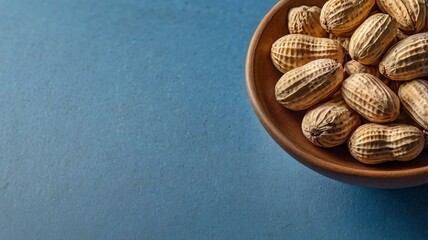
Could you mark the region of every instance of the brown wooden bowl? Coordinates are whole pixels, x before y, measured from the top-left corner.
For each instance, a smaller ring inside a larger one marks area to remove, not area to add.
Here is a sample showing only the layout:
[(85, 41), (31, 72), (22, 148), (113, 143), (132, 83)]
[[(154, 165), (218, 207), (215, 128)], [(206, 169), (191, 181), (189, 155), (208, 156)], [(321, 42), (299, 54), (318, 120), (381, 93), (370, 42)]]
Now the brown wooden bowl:
[(276, 83), (282, 75), (272, 64), (270, 56), (270, 49), (273, 42), (282, 36), (288, 33), (287, 22), (288, 10), (299, 5), (321, 6), (327, 1), (317, 0), (282, 0), (275, 5), (263, 19), (254, 34), (249, 47), (246, 62), (246, 82), (248, 94), (254, 109), (264, 127), (278, 144), (293, 157), (306, 166), (330, 178), (351, 184), (377, 188), (402, 188), (420, 185), (428, 182), (428, 152), (426, 148), (419, 157), (409, 162), (390, 162), (378, 165), (365, 165), (355, 160), (349, 153), (346, 144), (330, 149), (320, 148), (313, 145), (304, 137), (301, 131), (301, 122), (305, 111), (295, 112), (285, 109), (275, 100), (274, 89)]

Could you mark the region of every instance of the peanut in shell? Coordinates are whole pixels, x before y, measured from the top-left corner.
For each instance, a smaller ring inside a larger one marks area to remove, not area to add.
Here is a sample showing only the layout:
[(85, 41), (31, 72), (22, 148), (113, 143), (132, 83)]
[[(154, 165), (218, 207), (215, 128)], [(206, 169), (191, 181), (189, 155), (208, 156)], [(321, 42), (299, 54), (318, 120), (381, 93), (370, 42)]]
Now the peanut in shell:
[(327, 32), (321, 27), (320, 20), (320, 15), (321, 9), (316, 6), (311, 6), (301, 5), (303, 6), (293, 8), (289, 10), (288, 17), (288, 29), (291, 34), (304, 34), (316, 37), (327, 37)]
[(291, 110), (296, 111), (303, 110), (315, 105), (328, 97), (339, 89), (343, 79), (344, 72), (341, 64), (331, 59), (318, 59), (310, 62), (300, 67), (294, 69), (286, 73), (280, 78), (275, 87), (275, 96), (277, 101), (283, 106)]
[(382, 79), (383, 76), (380, 74), (378, 66), (364, 65), (355, 60), (350, 60), (352, 61), (349, 61), (345, 64), (344, 69), (348, 75), (351, 75), (357, 73), (367, 73), (371, 74), (380, 79)]
[(387, 13), (397, 20), (399, 27), (404, 33), (409, 34), (414, 34), (423, 31), (426, 27), (427, 11), (426, 0), (376, 0), (377, 4), (382, 11), (382, 12)]
[(357, 73), (352, 75), (343, 81), (341, 89), (341, 93), (343, 98), (348, 105), (366, 119), (371, 122), (378, 123), (383, 123), (392, 122), (399, 116), (400, 110), (400, 103), (396, 94), (384, 84), (381, 80), (370, 74), (366, 73)]
[(320, 20), (322, 26), (328, 33), (332, 33), (337, 36), (350, 36), (353, 30), (354, 30), (366, 19), (375, 3), (375, 0), (328, 0), (323, 6), (321, 10)]
[(421, 79), (417, 79), (415, 80), (407, 81), (400, 85), (398, 92), (398, 95), (403, 107), (413, 120), (419, 125), (426, 130), (428, 130), (428, 81)]
[(398, 42), (387, 51), (379, 64), (379, 70), (382, 75), (392, 80), (410, 80), (426, 76), (428, 75), (428, 32), (412, 35)]
[(368, 123), (358, 127), (351, 136), (348, 141), (348, 148), (352, 156), (359, 161), (366, 164), (378, 164), (390, 161), (410, 161), (417, 157), (423, 150), (425, 146), (425, 136), (423, 132), (416, 127), (405, 124), (392, 124), (384, 125), (372, 123)]
[(380, 62), (382, 56), (388, 49), (391, 46), (395, 39), (398, 27), (397, 21), (387, 14), (381, 13), (377, 13), (368, 18), (356, 29), (351, 38), (349, 44), (349, 53), (352, 58), (362, 64), (369, 65), (374, 65)]
[(361, 123), (359, 114), (352, 110), (341, 98), (335, 98), (335, 99), (319, 105), (307, 111), (302, 121), (302, 131), (305, 137), (314, 144), (318, 146), (327, 148), (337, 146), (347, 141), (349, 136)]
[(301, 34), (287, 34), (274, 42), (271, 48), (271, 58), (273, 63), (278, 70), (284, 73), (317, 59), (331, 59), (343, 64), (345, 54), (339, 42), (335, 40), (326, 38), (319, 38)]

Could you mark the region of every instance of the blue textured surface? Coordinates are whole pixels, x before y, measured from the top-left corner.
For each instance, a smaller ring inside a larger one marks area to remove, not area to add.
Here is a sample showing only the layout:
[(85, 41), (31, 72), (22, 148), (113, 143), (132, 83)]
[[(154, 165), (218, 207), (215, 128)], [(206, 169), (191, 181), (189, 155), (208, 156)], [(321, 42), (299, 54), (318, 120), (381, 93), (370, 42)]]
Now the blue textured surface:
[(220, 1), (177, 0), (171, 1), (125, 0), (56, 0), (22, 1), (0, 0), (0, 82), (0, 135), (0, 239), (311, 239), (315, 236), (321, 239), (426, 239), (428, 235), (428, 186), (393, 191), (368, 189), (342, 184), (312, 172), (294, 160), (275, 144), (260, 124), (248, 101), (244, 79), (244, 64), (248, 43), (259, 21), (276, 1), (272, 0)]

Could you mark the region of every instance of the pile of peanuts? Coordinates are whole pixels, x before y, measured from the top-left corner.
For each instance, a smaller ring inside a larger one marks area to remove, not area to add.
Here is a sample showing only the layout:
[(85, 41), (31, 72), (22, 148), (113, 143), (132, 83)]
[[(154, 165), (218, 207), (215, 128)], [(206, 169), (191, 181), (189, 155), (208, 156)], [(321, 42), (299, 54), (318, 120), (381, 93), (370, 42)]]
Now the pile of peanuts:
[(275, 97), (282, 106), (293, 111), (306, 111), (301, 124), (303, 135), (312, 143), (320, 147), (330, 148), (346, 143), (350, 153), (357, 160), (366, 164), (377, 164), (390, 161), (409, 161), (416, 158), (428, 145), (428, 80), (422, 78), (428, 77), (428, 0), (329, 0), (320, 8), (316, 6), (302, 6), (290, 9), (288, 13), (288, 34), (275, 41), (271, 48), (271, 59), (276, 68), (283, 74), (275, 86)]

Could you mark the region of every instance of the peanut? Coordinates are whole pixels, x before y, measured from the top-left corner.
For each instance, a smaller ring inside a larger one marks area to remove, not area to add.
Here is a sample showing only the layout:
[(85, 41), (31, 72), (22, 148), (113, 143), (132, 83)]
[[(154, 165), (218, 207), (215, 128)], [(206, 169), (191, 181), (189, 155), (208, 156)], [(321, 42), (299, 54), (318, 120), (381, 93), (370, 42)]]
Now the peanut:
[(428, 83), (426, 80), (418, 79), (417, 80), (407, 81), (402, 84), (399, 88), (398, 95), (400, 99), (403, 106), (412, 119), (419, 125), (426, 130), (428, 130)]
[(398, 116), (400, 111), (400, 103), (397, 95), (380, 80), (371, 74), (365, 73), (356, 73), (344, 80), (341, 89), (342, 97), (349, 106), (369, 121), (377, 123), (393, 122)]
[(271, 57), (272, 61), (278, 70), (284, 73), (309, 62), (318, 59), (332, 59), (342, 64), (344, 60), (344, 52), (338, 41), (325, 38), (319, 38), (301, 34), (288, 34), (274, 42), (271, 48)]
[(366, 164), (377, 164), (389, 161), (409, 161), (417, 157), (421, 153), (425, 146), (425, 137), (423, 132), (416, 127), (404, 124), (396, 124), (384, 125), (372, 123), (367, 123), (357, 128), (348, 140), (348, 148), (352, 156), (359, 161)]
[(361, 1), (349, 0), (329, 0), (324, 4), (322, 8), (320, 17), (321, 25), (328, 33), (332, 33), (337, 36), (349, 36), (366, 18), (370, 12), (371, 8), (375, 5), (375, 0), (365, 0)]
[(411, 80), (428, 75), (428, 32), (421, 33), (410, 36), (400, 41), (390, 48), (384, 56), (382, 60), (379, 64), (379, 72), (392, 80)]
[(349, 52), (349, 45), (350, 37), (338, 37), (331, 33), (329, 35), (330, 40), (331, 39), (337, 40), (345, 51), (346, 54), (350, 53)]
[(368, 18), (356, 29), (351, 38), (349, 44), (349, 53), (352, 58), (362, 64), (371, 65), (379, 63), (382, 56), (394, 41), (398, 27), (397, 21), (387, 14), (379, 13), (373, 15)]
[(380, 73), (377, 66), (364, 65), (360, 63), (355, 60), (351, 60), (345, 64), (344, 68), (347, 74), (350, 75), (357, 73), (369, 73), (375, 76), (380, 79), (383, 77)]
[(420, 32), (424, 30), (426, 25), (426, 5), (425, 0), (375, 0), (381, 10), (386, 13), (387, 13), (397, 20), (399, 27), (403, 32), (408, 34), (412, 34)]
[(307, 111), (302, 122), (302, 131), (305, 137), (314, 144), (318, 146), (327, 148), (337, 146), (345, 142), (349, 136), (360, 124), (360, 116), (353, 110), (341, 99), (336, 98)]
[(343, 80), (343, 69), (341, 64), (331, 59), (319, 59), (308, 63), (300, 67), (294, 69), (286, 73), (280, 78), (275, 87), (275, 95), (278, 102), (288, 109), (296, 111), (308, 108), (320, 102), (338, 89)]
[(321, 10), (318, 6), (313, 6), (309, 7), (309, 6), (302, 5), (302, 6), (291, 9), (288, 14), (288, 29), (291, 34), (304, 34), (316, 37), (327, 37), (327, 32), (321, 27), (320, 20), (320, 14)]

